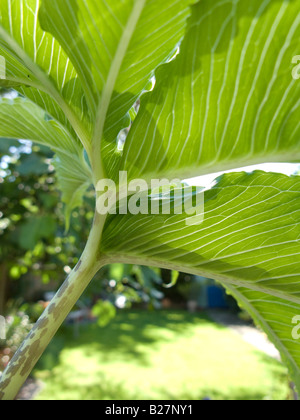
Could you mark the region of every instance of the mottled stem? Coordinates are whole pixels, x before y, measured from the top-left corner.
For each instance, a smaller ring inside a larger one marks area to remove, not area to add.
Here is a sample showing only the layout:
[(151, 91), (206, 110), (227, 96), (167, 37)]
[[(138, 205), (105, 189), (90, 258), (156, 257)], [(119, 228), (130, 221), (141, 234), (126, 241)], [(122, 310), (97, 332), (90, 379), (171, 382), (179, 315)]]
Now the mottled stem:
[(68, 277), (53, 299), (20, 347), (3, 373), (0, 380), (0, 400), (13, 400), (16, 396), (19, 390), (26, 380), (37, 362), (61, 325), (88, 285), (94, 276), (101, 267), (99, 249), (105, 218), (96, 214), (88, 242), (80, 260)]

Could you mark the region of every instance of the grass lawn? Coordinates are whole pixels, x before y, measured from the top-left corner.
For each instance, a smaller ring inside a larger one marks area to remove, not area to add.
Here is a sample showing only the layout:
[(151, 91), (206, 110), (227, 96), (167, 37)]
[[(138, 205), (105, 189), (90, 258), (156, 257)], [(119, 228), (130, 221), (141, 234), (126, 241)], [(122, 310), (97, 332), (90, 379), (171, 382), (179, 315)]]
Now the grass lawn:
[(159, 399), (202, 399), (208, 397), (214, 399), (256, 399), (286, 399), (289, 393), (286, 369), (278, 362), (258, 351), (233, 332), (212, 322), (205, 314), (192, 314), (182, 311), (164, 311), (156, 312), (131, 311), (119, 312), (116, 318), (104, 329), (94, 325), (81, 325), (78, 338), (74, 337), (73, 327), (63, 327), (51, 344), (34, 371), (34, 375), (46, 384), (43, 390), (36, 399), (74, 400), (91, 399)]

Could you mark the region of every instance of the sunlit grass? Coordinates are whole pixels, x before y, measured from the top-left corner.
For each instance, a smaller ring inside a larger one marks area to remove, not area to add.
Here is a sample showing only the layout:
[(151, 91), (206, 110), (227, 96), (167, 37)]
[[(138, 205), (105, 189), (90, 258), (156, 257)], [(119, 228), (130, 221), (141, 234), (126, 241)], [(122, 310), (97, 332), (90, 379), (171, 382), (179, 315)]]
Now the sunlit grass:
[(174, 311), (167, 312), (121, 312), (109, 326), (100, 329), (97, 325), (81, 326), (79, 337), (75, 339), (73, 328), (64, 328), (55, 339), (39, 364), (34, 374), (45, 383), (45, 387), (37, 398), (42, 399), (202, 399), (208, 397), (214, 399), (285, 399), (289, 393), (286, 369), (281, 364), (253, 348), (234, 333), (227, 329), (213, 323), (205, 315)]

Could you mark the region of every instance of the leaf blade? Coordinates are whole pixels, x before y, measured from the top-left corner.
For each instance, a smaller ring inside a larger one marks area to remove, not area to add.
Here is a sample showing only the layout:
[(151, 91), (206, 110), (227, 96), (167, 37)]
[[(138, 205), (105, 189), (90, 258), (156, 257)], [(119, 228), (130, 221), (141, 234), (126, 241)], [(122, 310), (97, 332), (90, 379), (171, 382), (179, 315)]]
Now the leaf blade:
[[(38, 12), (40, 5), (40, 0), (22, 0), (18, 2), (11, 0), (2, 0), (0, 7), (0, 53), (6, 61), (6, 80), (0, 80), (0, 85), (10, 83), (14, 86), (27, 86), (51, 96), (65, 114), (81, 140), (86, 143), (86, 133), (89, 128), (89, 115), (82, 89), (75, 70), (66, 54), (58, 43), (50, 34), (46, 34), (41, 28), (38, 21)], [(41, 107), (41, 100), (37, 103)]]
[(154, 177), (178, 177), (182, 179), (259, 163), (296, 161), (300, 159), (299, 146), (300, 85), (292, 77), (292, 57), (296, 54), (299, 43), (300, 10), (298, 2), (256, 1), (215, 2), (213, 7), (208, 0), (204, 0), (195, 5), (187, 27), (187, 32), (176, 60), (158, 69), (155, 90), (142, 98), (141, 107), (127, 138), (121, 163), (121, 170), (127, 170), (129, 179), (142, 177), (148, 180)]
[[(156, 0), (127, 0), (123, 2), (107, 1), (81, 0), (76, 2), (53, 0), (43, 0), (39, 16), (43, 29), (52, 33), (68, 54), (78, 73), (92, 114), (95, 127), (94, 133), (95, 153), (104, 161), (108, 177), (112, 176), (118, 163), (117, 143), (116, 141), (118, 133), (127, 126), (126, 115), (144, 90), (156, 67), (170, 58), (177, 44), (183, 36), (186, 18), (189, 14), (189, 6), (194, 0), (175, 1), (167, 0), (163, 4)], [(102, 142), (102, 151), (98, 150), (100, 141)], [(147, 26), (148, 32), (144, 31)]]

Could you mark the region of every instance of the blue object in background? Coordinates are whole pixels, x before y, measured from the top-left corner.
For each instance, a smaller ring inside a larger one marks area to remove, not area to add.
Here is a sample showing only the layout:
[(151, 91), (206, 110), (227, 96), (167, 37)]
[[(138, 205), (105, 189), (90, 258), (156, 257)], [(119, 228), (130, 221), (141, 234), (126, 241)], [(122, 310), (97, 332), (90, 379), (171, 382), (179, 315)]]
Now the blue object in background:
[(228, 305), (226, 301), (226, 295), (224, 289), (217, 286), (212, 285), (207, 287), (207, 299), (208, 307), (211, 308), (228, 308)]

